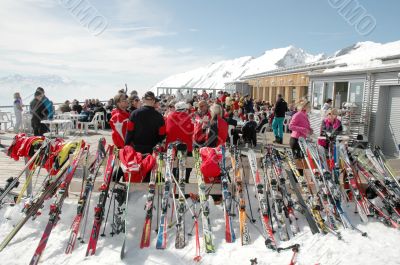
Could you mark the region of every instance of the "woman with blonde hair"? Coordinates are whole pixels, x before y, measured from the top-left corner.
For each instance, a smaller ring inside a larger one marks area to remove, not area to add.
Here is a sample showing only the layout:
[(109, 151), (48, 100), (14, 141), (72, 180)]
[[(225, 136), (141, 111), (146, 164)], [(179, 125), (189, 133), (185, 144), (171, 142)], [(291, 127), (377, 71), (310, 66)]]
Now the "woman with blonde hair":
[(19, 133), (22, 123), (22, 116), (23, 106), (22, 99), (19, 92), (15, 92), (17, 93), (14, 93), (14, 104), (13, 102), (14, 109), (14, 113), (16, 118), (16, 122), (14, 127), (14, 131), (15, 133)]
[[(326, 118), (324, 118), (321, 125), (321, 129), (320, 136), (324, 137), (328, 137), (330, 141), (330, 139), (335, 139), (336, 136), (343, 131), (342, 124), (340, 120), (338, 118), (338, 110), (334, 108), (335, 109), (330, 109), (326, 111)], [(318, 144), (326, 148), (328, 148), (328, 141), (325, 139), (319, 138), (318, 140)]]
[(223, 144), (225, 144), (228, 136), (228, 123), (222, 118), (223, 116), (223, 110), (221, 105), (217, 104), (213, 104), (210, 108), (211, 117), (210, 124), (208, 129), (207, 134), (206, 146), (211, 147), (217, 147)]
[(289, 129), (292, 131), (290, 141), (290, 146), (292, 150), (293, 154), (295, 158), (299, 159), (303, 158), (303, 156), (299, 144), (299, 138), (301, 137), (305, 138), (313, 133), (307, 113), (311, 111), (310, 102), (306, 100), (300, 102), (297, 106), (298, 113), (294, 114), (289, 125)]

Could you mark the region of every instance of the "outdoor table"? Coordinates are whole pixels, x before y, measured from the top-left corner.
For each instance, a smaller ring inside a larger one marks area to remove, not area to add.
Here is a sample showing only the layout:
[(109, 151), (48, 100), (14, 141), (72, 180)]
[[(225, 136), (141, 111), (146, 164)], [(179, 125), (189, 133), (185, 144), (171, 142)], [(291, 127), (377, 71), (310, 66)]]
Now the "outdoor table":
[(50, 129), (50, 138), (54, 137), (53, 136), (52, 127), (54, 124), (55, 128), (55, 132), (57, 136), (59, 132), (59, 126), (62, 125), (72, 124), (72, 121), (70, 120), (42, 120), (41, 123), (49, 125)]

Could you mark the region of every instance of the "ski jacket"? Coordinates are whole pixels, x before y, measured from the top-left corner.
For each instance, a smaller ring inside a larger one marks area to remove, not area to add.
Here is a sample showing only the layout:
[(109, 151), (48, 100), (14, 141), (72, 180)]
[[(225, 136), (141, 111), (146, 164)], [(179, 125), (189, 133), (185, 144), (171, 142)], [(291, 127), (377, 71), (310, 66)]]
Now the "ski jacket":
[(219, 165), (221, 161), (222, 157), (221, 153), (219, 148), (202, 147), (199, 151), (200, 153), (202, 163), (200, 169), (204, 179), (205, 184), (206, 183), (219, 183), (220, 181), (221, 170)]
[(121, 166), (124, 173), (124, 180), (136, 183), (141, 182), (152, 169), (155, 165), (156, 159), (151, 155), (144, 156), (140, 153), (135, 151), (132, 146), (124, 146), (119, 152), (119, 158), (121, 162)]
[(289, 125), (289, 129), (292, 131), (291, 136), (292, 138), (296, 138), (297, 139), (301, 137), (306, 138), (307, 136), (311, 131), (310, 121), (309, 120), (306, 112), (304, 111), (300, 111), (293, 115)]
[[(332, 134), (333, 137), (335, 137), (343, 130), (342, 125), (340, 120), (336, 118), (332, 122), (329, 118), (325, 118), (322, 122), (320, 136), (327, 136), (327, 132)], [(324, 139), (320, 138), (319, 140), (318, 138), (318, 144), (327, 148), (328, 146), (328, 142)]]
[(175, 112), (170, 113), (166, 119), (166, 147), (171, 143), (178, 140), (186, 144), (188, 152), (192, 152), (193, 146), (193, 141), (194, 127), (191, 116), (186, 112), (175, 111)]
[(125, 145), (125, 138), (128, 130), (133, 128), (132, 127), (132, 123), (129, 122), (129, 112), (117, 108), (113, 110), (111, 114), (112, 116), (109, 123), (112, 130), (112, 139), (116, 147), (120, 149)]
[(287, 104), (285, 100), (284, 99), (280, 99), (280, 100), (276, 102), (274, 114), (275, 114), (275, 117), (285, 117), (285, 114), (288, 110)]
[(159, 143), (164, 140), (165, 136), (165, 123), (163, 117), (154, 107), (148, 106), (144, 106), (132, 112), (130, 116), (130, 121), (131, 123), (125, 139), (125, 145), (131, 145), (138, 152), (143, 153), (152, 153), (155, 146)]

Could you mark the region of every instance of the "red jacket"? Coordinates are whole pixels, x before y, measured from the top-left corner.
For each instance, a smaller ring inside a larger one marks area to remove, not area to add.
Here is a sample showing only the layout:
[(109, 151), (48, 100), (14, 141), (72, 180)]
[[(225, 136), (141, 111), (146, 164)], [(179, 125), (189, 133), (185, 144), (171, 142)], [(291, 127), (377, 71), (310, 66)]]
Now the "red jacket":
[[(199, 143), (201, 144), (206, 142), (207, 138), (206, 130), (203, 130), (203, 124), (208, 126), (208, 124), (211, 118), (211, 116), (209, 112), (203, 116), (201, 116), (198, 114), (195, 115), (194, 131), (193, 140), (194, 142)], [(205, 121), (204, 122), (204, 117), (207, 120)]]
[(130, 128), (129, 116), (129, 112), (117, 108), (112, 111), (112, 116), (110, 120), (110, 126), (112, 130), (112, 138), (114, 143), (117, 147), (118, 148), (122, 148), (125, 144), (125, 137), (127, 132)]
[(194, 126), (192, 120), (191, 115), (186, 112), (180, 112), (176, 111), (169, 114), (166, 120), (166, 147), (170, 143), (179, 140), (187, 145), (188, 152), (191, 152), (193, 148), (193, 142)]

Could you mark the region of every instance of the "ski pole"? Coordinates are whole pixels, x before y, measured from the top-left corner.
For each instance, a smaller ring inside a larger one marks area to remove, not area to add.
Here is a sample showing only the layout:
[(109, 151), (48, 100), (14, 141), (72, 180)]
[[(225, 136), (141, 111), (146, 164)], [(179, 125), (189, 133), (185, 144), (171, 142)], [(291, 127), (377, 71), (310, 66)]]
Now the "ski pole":
[(113, 187), (112, 191), (109, 205), (107, 213), (105, 222), (103, 232), (101, 235), (103, 238), (105, 235), (105, 231), (107, 223), (110, 210), (111, 206), (111, 202), (112, 202), (114, 198), (113, 198), (115, 186), (116, 186), (116, 182), (115, 181)]

